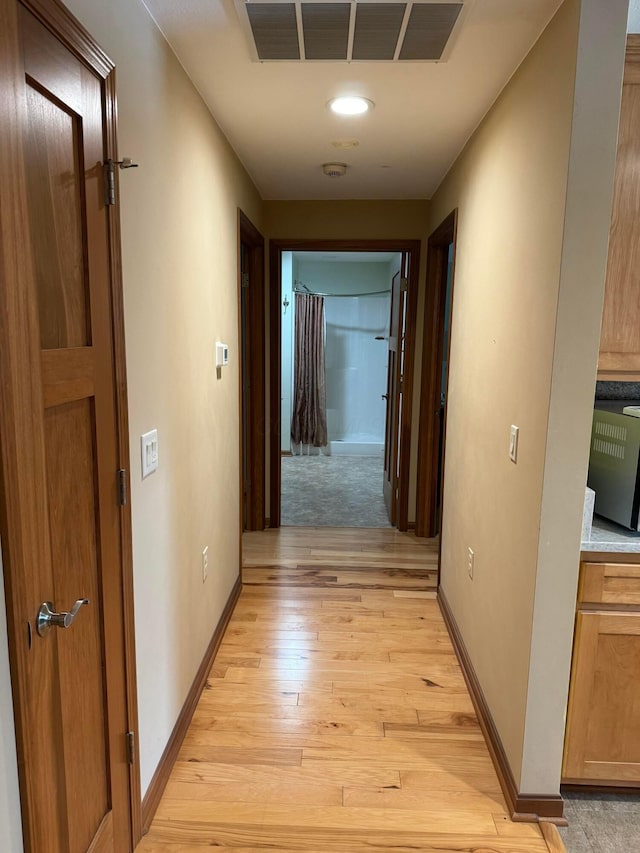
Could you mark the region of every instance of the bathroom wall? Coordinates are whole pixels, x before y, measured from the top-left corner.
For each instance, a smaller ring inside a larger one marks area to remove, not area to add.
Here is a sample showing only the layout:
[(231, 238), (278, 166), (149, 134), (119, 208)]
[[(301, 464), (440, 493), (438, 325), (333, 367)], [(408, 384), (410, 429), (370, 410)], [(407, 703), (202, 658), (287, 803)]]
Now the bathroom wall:
[(294, 256), (299, 262), (296, 278), (314, 292), (340, 294), (378, 292), (382, 295), (347, 298), (343, 296), (327, 297), (325, 301), (326, 343), (327, 418), (330, 441), (349, 440), (384, 443), (385, 403), (382, 397), (386, 390), (387, 345), (384, 340), (375, 340), (376, 336), (386, 338), (388, 334), (389, 313), (390, 261), (386, 255), (379, 261), (341, 261), (319, 260), (296, 252)]
[(330, 441), (378, 442), (384, 444), (386, 404), (382, 396), (386, 391), (387, 345), (390, 297), (386, 294), (381, 296), (366, 296), (354, 298), (325, 298), (326, 344), (327, 419)]

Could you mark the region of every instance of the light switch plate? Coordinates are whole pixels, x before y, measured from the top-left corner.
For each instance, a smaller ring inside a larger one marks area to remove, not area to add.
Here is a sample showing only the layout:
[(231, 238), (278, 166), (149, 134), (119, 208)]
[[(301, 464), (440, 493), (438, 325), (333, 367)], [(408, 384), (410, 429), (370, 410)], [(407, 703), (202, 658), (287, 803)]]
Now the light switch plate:
[(509, 456), (511, 460), (517, 464), (519, 430), (519, 426), (511, 425), (510, 431), (509, 450)]
[(155, 429), (146, 433), (141, 436), (141, 454), (142, 478), (144, 479), (152, 473), (157, 470), (159, 457), (158, 452), (158, 431)]

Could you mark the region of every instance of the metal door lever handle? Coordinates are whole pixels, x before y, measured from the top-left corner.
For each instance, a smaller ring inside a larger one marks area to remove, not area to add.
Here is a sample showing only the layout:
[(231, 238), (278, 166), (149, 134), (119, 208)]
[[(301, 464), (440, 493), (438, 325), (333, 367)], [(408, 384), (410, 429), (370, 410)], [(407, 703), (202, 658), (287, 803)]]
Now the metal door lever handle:
[(43, 602), (38, 612), (36, 623), (36, 629), (39, 636), (44, 637), (49, 630), (54, 627), (63, 628), (69, 628), (73, 623), (81, 607), (90, 603), (88, 599), (85, 598), (77, 600), (70, 611), (54, 612), (52, 602)]
[(388, 394), (382, 394), (381, 397), (381, 399), (388, 400)]

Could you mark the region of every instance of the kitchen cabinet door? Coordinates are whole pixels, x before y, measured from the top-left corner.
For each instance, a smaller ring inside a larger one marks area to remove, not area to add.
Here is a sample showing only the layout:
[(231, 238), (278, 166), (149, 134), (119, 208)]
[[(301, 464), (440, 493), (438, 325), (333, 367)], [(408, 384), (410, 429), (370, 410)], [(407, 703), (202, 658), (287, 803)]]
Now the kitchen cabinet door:
[(598, 370), (599, 378), (639, 380), (640, 376), (640, 112), (640, 39), (636, 36), (629, 36), (627, 46), (616, 167), (614, 194)]
[(588, 782), (604, 785), (640, 786), (640, 613), (627, 611), (578, 612), (566, 737), (563, 774), (563, 782)]

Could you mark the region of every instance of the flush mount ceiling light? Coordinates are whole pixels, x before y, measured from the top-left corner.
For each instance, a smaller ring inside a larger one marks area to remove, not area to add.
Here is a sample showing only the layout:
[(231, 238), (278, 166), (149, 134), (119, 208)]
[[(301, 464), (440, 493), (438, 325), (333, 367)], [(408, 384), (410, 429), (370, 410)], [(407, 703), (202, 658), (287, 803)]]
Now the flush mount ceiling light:
[(335, 114), (346, 116), (352, 116), (364, 114), (374, 107), (373, 101), (367, 99), (359, 96), (346, 96), (335, 98), (329, 101), (328, 106)]

